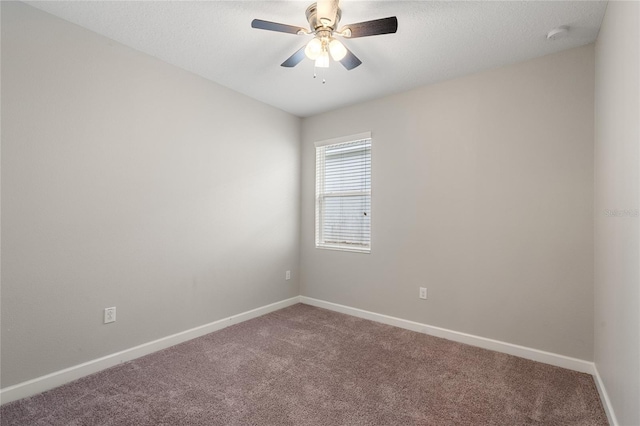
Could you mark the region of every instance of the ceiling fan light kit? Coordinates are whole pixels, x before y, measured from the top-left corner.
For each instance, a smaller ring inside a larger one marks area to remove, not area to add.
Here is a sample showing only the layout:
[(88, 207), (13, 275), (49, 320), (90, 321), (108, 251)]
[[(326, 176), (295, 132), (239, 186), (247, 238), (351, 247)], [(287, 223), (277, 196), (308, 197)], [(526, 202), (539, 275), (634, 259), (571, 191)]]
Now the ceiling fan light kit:
[(287, 67), (294, 67), (306, 57), (311, 60), (315, 61), (315, 68), (329, 68), (330, 61), (329, 57), (340, 63), (348, 70), (354, 69), (362, 63), (343, 43), (334, 36), (338, 36), (346, 38), (356, 38), (377, 35), (395, 33), (398, 25), (396, 16), (347, 25), (338, 31), (336, 30), (343, 14), (338, 6), (339, 0), (320, 0), (307, 7), (306, 16), (310, 29), (256, 19), (250, 24), (253, 28), (299, 35), (314, 35), (314, 38), (283, 62), (280, 66)]
[(336, 61), (340, 61), (347, 55), (347, 48), (338, 40), (330, 36), (314, 37), (306, 46), (304, 52), (307, 58), (315, 61), (316, 67), (328, 67), (329, 63), (328, 59), (329, 55)]

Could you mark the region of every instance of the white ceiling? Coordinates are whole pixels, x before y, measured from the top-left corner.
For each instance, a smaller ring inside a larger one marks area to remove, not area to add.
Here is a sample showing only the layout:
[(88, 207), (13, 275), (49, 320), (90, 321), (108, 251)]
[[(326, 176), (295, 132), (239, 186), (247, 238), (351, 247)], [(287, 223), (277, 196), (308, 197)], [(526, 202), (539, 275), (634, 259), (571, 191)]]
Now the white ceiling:
[[(391, 16), (398, 17), (398, 32), (394, 34), (346, 40), (345, 45), (364, 62), (361, 66), (349, 72), (334, 61), (324, 75), (327, 84), (313, 78), (314, 69), (312, 61), (305, 60), (295, 68), (284, 68), (279, 65), (311, 37), (251, 29), (250, 22), (254, 18), (307, 27), (304, 11), (313, 0), (295, 1), (81, 1), (26, 2), (31, 5), (160, 59), (298, 116), (303, 117), (424, 85), (540, 56), (593, 42), (596, 38), (607, 2), (593, 1), (376, 1), (341, 0), (342, 25)], [(567, 37), (551, 41), (546, 40), (548, 30), (566, 24), (571, 28)]]

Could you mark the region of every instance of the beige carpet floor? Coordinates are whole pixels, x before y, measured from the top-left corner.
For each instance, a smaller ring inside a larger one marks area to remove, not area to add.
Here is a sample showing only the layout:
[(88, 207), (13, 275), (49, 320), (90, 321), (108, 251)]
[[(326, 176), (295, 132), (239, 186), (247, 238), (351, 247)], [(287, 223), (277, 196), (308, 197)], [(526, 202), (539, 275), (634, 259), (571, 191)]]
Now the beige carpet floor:
[(592, 376), (405, 330), (305, 305), (298, 304), (106, 370), (44, 393), (1, 406), (1, 425), (502, 425), (606, 425), (607, 421)]

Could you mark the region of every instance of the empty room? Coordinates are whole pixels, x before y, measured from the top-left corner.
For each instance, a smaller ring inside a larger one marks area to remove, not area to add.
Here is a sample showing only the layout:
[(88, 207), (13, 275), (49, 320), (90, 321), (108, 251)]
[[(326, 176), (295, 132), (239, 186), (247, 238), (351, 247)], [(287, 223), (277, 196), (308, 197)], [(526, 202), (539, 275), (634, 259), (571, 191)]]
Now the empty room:
[(0, 425), (513, 425), (640, 426), (640, 1), (125, 1), (1, 1), (1, 118)]

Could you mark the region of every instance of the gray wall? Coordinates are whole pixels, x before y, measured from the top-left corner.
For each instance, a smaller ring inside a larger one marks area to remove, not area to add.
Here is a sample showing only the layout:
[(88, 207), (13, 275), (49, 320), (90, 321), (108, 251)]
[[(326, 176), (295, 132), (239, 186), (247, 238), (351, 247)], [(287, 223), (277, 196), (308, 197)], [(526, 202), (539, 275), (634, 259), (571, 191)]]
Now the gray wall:
[[(301, 295), (592, 361), (593, 351), (593, 167), (594, 47), (590, 45), (564, 52), (376, 100), (303, 120), (302, 185)], [(372, 130), (372, 250), (371, 255), (314, 249), (314, 141), (362, 132)], [(429, 298), (425, 301), (418, 299), (418, 287), (427, 286)]]
[[(20, 3), (2, 2), (2, 388), (244, 311), (298, 295), (300, 123), (299, 119)], [(104, 307), (117, 306), (117, 323), (102, 325)], [(293, 270), (292, 280), (284, 281), (285, 269)]]
[(610, 1), (603, 22), (596, 46), (595, 139), (595, 362), (609, 395), (620, 425), (640, 425), (640, 254), (639, 245), (640, 232), (639, 219), (634, 213), (639, 209), (640, 127), (640, 42), (640, 7), (638, 2), (626, 2)]

